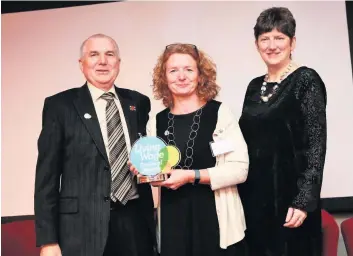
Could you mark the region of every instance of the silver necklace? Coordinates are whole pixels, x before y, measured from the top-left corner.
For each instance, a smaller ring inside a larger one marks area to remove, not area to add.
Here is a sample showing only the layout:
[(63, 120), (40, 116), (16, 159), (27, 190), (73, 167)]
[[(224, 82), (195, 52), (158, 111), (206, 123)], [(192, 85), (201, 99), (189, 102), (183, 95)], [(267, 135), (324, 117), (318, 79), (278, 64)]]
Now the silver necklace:
[[(178, 169), (190, 169), (193, 163), (193, 155), (194, 151), (193, 149), (195, 142), (195, 140), (198, 134), (198, 131), (200, 127), (200, 123), (202, 112), (204, 105), (203, 107), (196, 111), (196, 112), (193, 118), (193, 123), (192, 123), (187, 143), (186, 144), (187, 147), (185, 152), (186, 158), (185, 158), (183, 166), (179, 164), (173, 168)], [(168, 117), (168, 127), (164, 134), (166, 136), (167, 136), (168, 141), (168, 145), (172, 145), (176, 147), (177, 146), (175, 141), (174, 128), (174, 116), (169, 110)]]
[(265, 95), (266, 91), (267, 91), (268, 75), (268, 74), (265, 75), (264, 80), (262, 84), (260, 95), (260, 99), (261, 98), (263, 102), (268, 102), (269, 99), (278, 91), (280, 84), (289, 73), (292, 67), (292, 63), (290, 63), (287, 68), (281, 76), (279, 82), (276, 83), (272, 89), (272, 91), (267, 95)]

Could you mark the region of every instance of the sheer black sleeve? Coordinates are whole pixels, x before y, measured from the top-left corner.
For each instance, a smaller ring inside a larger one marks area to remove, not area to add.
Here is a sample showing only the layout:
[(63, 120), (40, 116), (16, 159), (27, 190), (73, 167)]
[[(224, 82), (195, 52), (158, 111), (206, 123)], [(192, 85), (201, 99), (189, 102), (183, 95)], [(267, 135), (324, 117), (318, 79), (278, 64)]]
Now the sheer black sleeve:
[(293, 207), (309, 212), (314, 210), (317, 208), (320, 197), (321, 188), (326, 152), (327, 130), (326, 121), (326, 91), (325, 86), (319, 75), (312, 69), (307, 69), (299, 77), (297, 86), (298, 90), (296, 95), (300, 103), (301, 110), (304, 126), (304, 136), (308, 137), (302, 140), (306, 141), (307, 145), (305, 153), (306, 167), (302, 172), (297, 183), (299, 192), (292, 202)]

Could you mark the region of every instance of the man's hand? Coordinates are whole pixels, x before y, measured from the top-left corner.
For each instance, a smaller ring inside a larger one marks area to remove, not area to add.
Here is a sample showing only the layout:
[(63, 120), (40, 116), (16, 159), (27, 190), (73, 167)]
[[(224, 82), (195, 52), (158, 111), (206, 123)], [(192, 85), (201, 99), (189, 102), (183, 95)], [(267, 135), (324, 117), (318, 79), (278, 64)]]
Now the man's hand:
[(42, 246), (40, 254), (40, 256), (62, 256), (61, 251), (61, 250), (58, 244), (50, 244)]

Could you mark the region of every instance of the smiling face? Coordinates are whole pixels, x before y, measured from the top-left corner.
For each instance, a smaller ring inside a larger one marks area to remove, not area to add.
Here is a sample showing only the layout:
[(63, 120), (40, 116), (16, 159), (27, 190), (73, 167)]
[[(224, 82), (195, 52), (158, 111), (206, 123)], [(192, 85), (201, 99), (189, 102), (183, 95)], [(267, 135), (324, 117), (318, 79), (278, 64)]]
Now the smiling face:
[(292, 39), (283, 33), (274, 28), (272, 31), (265, 33), (261, 34), (256, 41), (256, 45), (259, 53), (264, 61), (268, 67), (275, 66), (282, 66), (287, 64), (290, 60), (291, 53), (295, 48), (296, 39), (294, 36)]
[(166, 63), (166, 76), (167, 84), (169, 89), (173, 95), (173, 97), (185, 97), (195, 95), (197, 94), (196, 88), (197, 88), (199, 80), (199, 74), (196, 61), (193, 57), (188, 54), (184, 54), (174, 53), (168, 59)]
[(120, 59), (118, 55), (118, 50), (116, 45), (110, 38), (104, 37), (93, 37), (88, 40), (84, 45), (81, 59), (79, 60), (80, 64), (80, 68), (88, 82), (97, 87), (104, 90), (109, 90), (113, 85), (115, 80), (119, 73), (120, 67)]

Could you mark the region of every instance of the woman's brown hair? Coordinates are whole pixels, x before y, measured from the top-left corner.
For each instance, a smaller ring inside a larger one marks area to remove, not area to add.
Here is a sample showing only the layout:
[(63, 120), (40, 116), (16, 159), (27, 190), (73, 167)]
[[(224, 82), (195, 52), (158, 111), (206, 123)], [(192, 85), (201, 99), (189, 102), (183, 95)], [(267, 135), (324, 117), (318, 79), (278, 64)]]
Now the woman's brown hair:
[(189, 44), (185, 44), (178, 43), (174, 44), (168, 45), (163, 53), (158, 59), (157, 63), (153, 70), (153, 91), (155, 99), (159, 100), (162, 99), (164, 105), (169, 108), (173, 106), (173, 99), (172, 94), (169, 89), (167, 85), (166, 72), (166, 63), (171, 55), (176, 53), (181, 54), (188, 54), (196, 61), (198, 69), (199, 75), (199, 83), (196, 89), (197, 91), (197, 95), (203, 100), (208, 101), (214, 99), (218, 95), (220, 88), (216, 82), (216, 75), (217, 75), (215, 63), (203, 52), (197, 49), (196, 45)]

